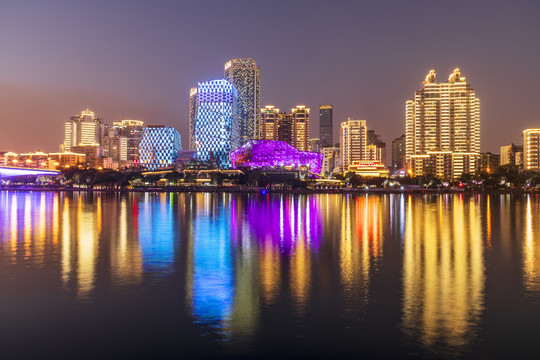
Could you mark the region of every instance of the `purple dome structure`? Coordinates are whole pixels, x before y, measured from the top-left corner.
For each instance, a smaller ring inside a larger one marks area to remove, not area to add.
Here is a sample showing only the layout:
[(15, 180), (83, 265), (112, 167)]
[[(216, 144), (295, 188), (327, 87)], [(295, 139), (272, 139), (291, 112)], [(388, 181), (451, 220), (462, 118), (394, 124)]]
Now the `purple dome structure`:
[(287, 167), (291, 167), (295, 169), (302, 167), (307, 167), (309, 171), (317, 174), (321, 171), (323, 159), (323, 154), (314, 152), (300, 151), (291, 145), (282, 141), (260, 140), (252, 140), (241, 147), (233, 151), (230, 155), (233, 168), (246, 167), (252, 169), (263, 169)]

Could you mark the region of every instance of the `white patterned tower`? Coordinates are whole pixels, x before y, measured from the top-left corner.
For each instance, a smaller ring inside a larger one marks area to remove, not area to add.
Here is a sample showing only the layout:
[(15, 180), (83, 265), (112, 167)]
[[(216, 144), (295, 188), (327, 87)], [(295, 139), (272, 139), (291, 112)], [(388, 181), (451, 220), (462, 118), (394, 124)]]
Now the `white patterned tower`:
[(144, 128), (139, 146), (139, 156), (141, 165), (149, 170), (155, 170), (159, 168), (171, 167), (173, 163), (182, 149), (181, 142), (181, 137), (179, 133), (175, 128), (167, 126), (149, 126)]
[(197, 159), (201, 161), (207, 161), (216, 167), (226, 169), (231, 167), (231, 161), (229, 157), (230, 152), (234, 150), (240, 146), (240, 130), (237, 111), (238, 93), (234, 86), (228, 81), (224, 79), (203, 82), (198, 84), (197, 93), (197, 116), (195, 132), (195, 144)]

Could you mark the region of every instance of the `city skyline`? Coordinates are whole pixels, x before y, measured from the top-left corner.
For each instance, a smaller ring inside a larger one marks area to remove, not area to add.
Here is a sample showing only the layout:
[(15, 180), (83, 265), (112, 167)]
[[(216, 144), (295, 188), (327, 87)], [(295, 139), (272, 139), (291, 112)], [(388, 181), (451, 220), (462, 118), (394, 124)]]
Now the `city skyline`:
[[(291, 108), (299, 103), (313, 109), (326, 102), (334, 105), (334, 142), (340, 125), (347, 117), (367, 119), (387, 143), (403, 134), (405, 113), (402, 105), (427, 71), (434, 68), (441, 74), (449, 73), (458, 66), (473, 84), (482, 103), (482, 151), (496, 152), (501, 145), (520, 142), (522, 129), (538, 127), (539, 104), (535, 101), (536, 85), (540, 76), (534, 68), (540, 56), (540, 49), (534, 39), (539, 27), (535, 18), (540, 6), (533, 2), (506, 3), (498, 2), (475, 2), (464, 7), (465, 2), (424, 6), (424, 1), (414, 5), (398, 3), (376, 4), (294, 2), (286, 6), (260, 4), (259, 8), (250, 10), (239, 2), (227, 9), (223, 4), (181, 6), (167, 2), (159, 9), (148, 2), (101, 4), (70, 3), (59, 1), (45, 6), (37, 2), (24, 6), (13, 2), (0, 5), (0, 40), (6, 52), (1, 62), (5, 70), (0, 76), (0, 143), (3, 151), (55, 151), (62, 140), (59, 131), (68, 116), (87, 108), (94, 109), (108, 124), (126, 118), (140, 119), (147, 124), (163, 124), (176, 127), (183, 136), (183, 148), (189, 148), (189, 102), (185, 94), (194, 83), (221, 77), (224, 63), (232, 58), (253, 58), (263, 69), (261, 83), (261, 104), (278, 104), (283, 108)], [(263, 30), (256, 27), (256, 17), (244, 16), (249, 12), (279, 14), (285, 21), (307, 11), (309, 22), (286, 29)], [(81, 13), (90, 18), (100, 18), (100, 26), (90, 28), (71, 26)], [(226, 21), (238, 36), (228, 42), (213, 36)], [(404, 47), (407, 39), (429, 24), (432, 31), (422, 34), (424, 41)], [(196, 39), (192, 36), (197, 18), (204, 13), (209, 20)], [(280, 43), (280, 50), (292, 55), (276, 58), (272, 47), (259, 45), (269, 42)], [(443, 28), (453, 22), (456, 15), (465, 26), (456, 28), (451, 34)], [(318, 116), (311, 119), (311, 137), (318, 136)], [(239, 34), (237, 30), (244, 26), (252, 26), (255, 33)], [(386, 30), (390, 22), (401, 28), (399, 33)], [(410, 15), (406, 28), (400, 17), (401, 11)], [(296, 55), (292, 52), (300, 43), (304, 44), (305, 51)], [(334, 27), (317, 22), (324, 14)], [(454, 40), (460, 44), (459, 50), (446, 45)], [(259, 40), (249, 45), (245, 40), (254, 36)], [(384, 10), (391, 10), (387, 18), (378, 17)], [(317, 51), (322, 44), (328, 46), (323, 53)], [(69, 34), (63, 32), (66, 27), (73, 29)], [(164, 36), (168, 41), (153, 41)], [(250, 18), (241, 26), (239, 20)], [(101, 16), (104, 5), (107, 15)], [(138, 23), (148, 24), (139, 29)], [(158, 22), (166, 25), (153, 27)], [(16, 30), (18, 37), (10, 36)]]

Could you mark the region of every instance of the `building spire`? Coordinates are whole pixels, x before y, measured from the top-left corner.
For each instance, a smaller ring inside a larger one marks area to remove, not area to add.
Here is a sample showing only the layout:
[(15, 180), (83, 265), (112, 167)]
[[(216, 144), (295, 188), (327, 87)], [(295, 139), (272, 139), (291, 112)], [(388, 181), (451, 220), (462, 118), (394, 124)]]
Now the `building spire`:
[(461, 77), (460, 71), (459, 68), (456, 68), (450, 76), (448, 81), (451, 83), (458, 82), (463, 82), (465, 81), (465, 77)]
[(434, 69), (431, 69), (425, 79), (425, 82), (423, 83), (435, 83), (436, 81), (436, 74)]

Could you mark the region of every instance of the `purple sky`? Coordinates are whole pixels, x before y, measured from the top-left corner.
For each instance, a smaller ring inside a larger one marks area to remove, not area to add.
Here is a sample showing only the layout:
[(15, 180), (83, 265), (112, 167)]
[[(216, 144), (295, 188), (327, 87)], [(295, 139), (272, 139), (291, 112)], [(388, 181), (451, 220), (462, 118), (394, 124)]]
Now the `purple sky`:
[(174, 125), (182, 134), (183, 146), (187, 146), (189, 89), (199, 81), (222, 77), (224, 63), (232, 57), (253, 57), (262, 68), (262, 105), (272, 104), (286, 111), (298, 103), (312, 108), (311, 137), (318, 136), (318, 104), (334, 103), (334, 141), (338, 141), (339, 123), (349, 117), (368, 120), (368, 128), (375, 129), (388, 144), (403, 133), (405, 101), (412, 97), (430, 68), (435, 68), (439, 81), (445, 81), (456, 66), (476, 90), (481, 102), (482, 151), (497, 151), (500, 145), (520, 141), (523, 128), (540, 126), (540, 1), (265, 1), (54, 1), (0, 0), (0, 151), (56, 151), (63, 140), (63, 124), (69, 117), (88, 107), (110, 124), (122, 118), (142, 119), (148, 124)]

